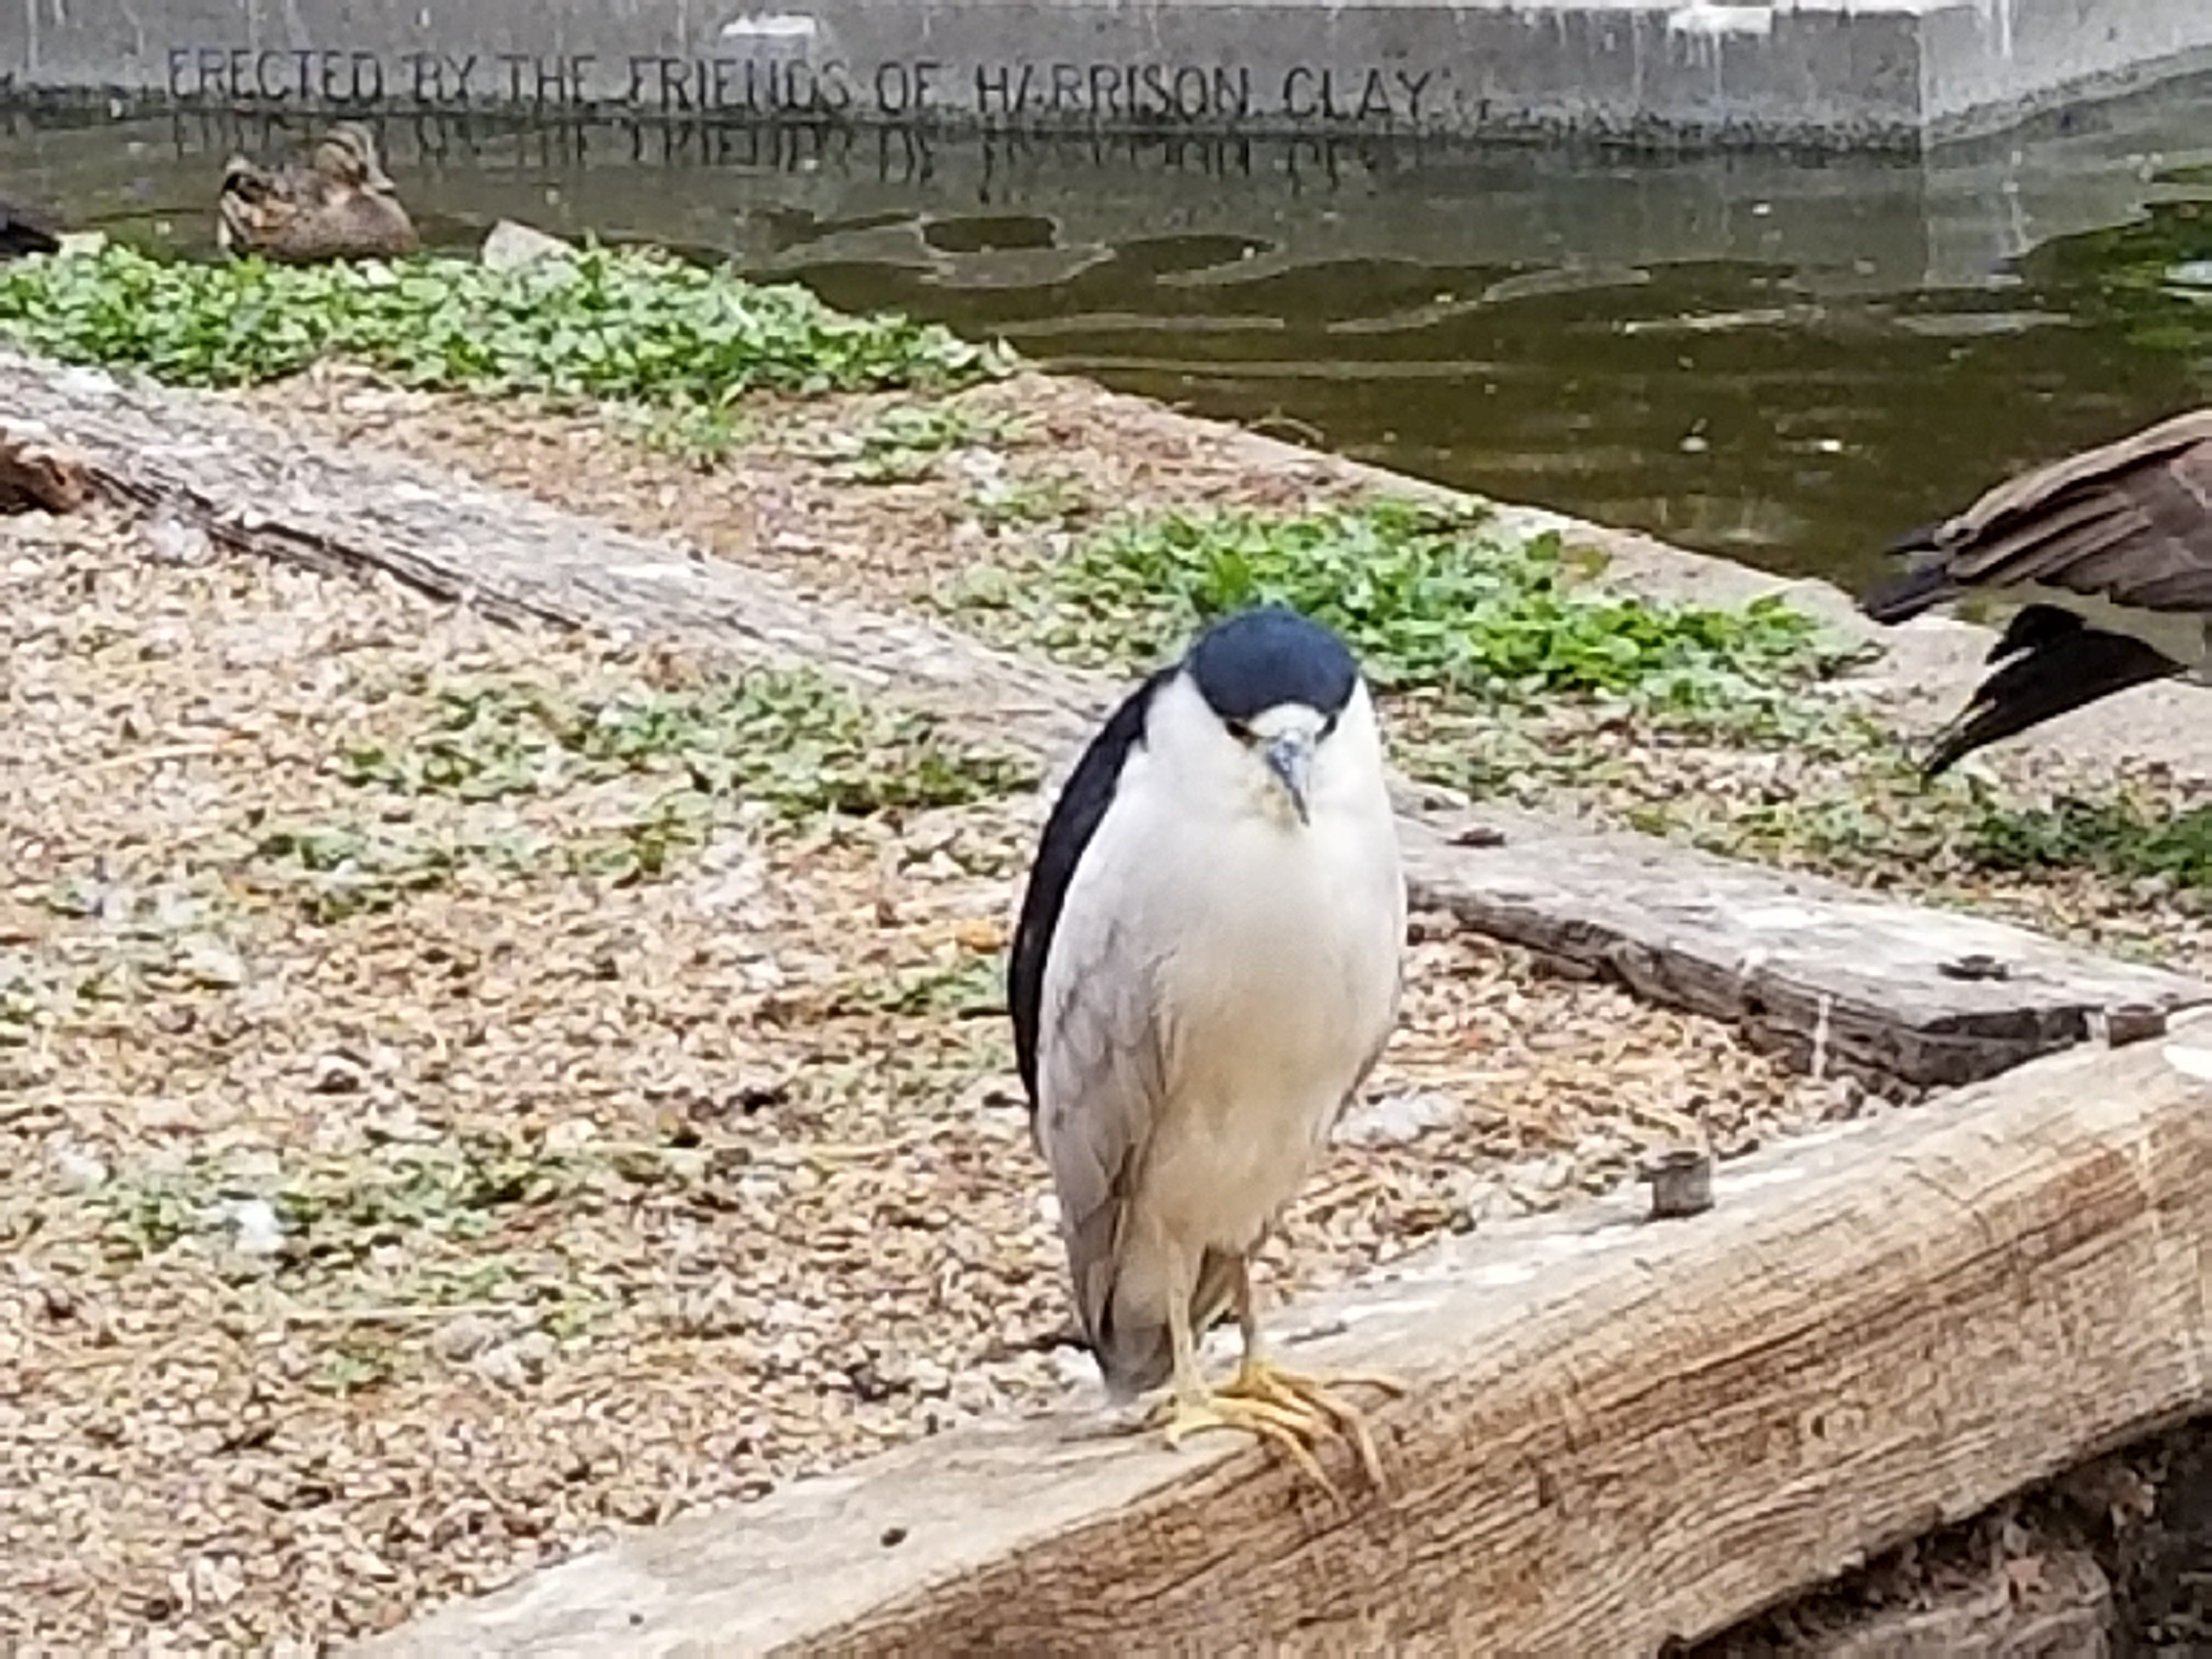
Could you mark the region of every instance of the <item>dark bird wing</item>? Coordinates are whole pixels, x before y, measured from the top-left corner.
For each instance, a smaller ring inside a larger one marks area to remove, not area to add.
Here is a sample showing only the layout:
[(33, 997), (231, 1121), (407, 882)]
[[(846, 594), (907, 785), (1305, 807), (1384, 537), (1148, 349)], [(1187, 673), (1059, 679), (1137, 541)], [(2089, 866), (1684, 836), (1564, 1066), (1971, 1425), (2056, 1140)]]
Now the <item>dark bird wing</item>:
[(1869, 591), (1861, 607), (1879, 622), (1900, 621), (1966, 589), (2040, 586), (2154, 611), (2212, 611), (2212, 409), (2185, 413), (2123, 440), (2021, 475), (1990, 490), (1965, 512), (1894, 548), (1912, 559), (1912, 568)]
[(2126, 689), (2172, 676), (2182, 666), (2132, 635), (2099, 629), (2067, 610), (2034, 605), (2018, 611), (1988, 659), (2002, 665), (1984, 680), (1966, 708), (1940, 731), (1922, 765), (1923, 775), (1933, 778), (1972, 751)]
[(60, 249), (60, 240), (48, 227), (25, 215), (22, 210), (0, 198), (0, 258), (15, 257), (33, 253), (55, 253)]
[[(1127, 1229), (1151, 1147), (1170, 1102), (1170, 1055), (1175, 1040), (1155, 994), (1159, 962), (1115, 905), (1116, 896), (1146, 853), (1132, 826), (1117, 823), (1111, 809), (1073, 884), (1052, 945), (1051, 996), (1041, 1017), (1035, 1128), (1039, 1151), (1051, 1170), (1078, 1313), (1110, 1395), (1125, 1398), (1165, 1380), (1172, 1370), (1172, 1334), (1162, 1309), (1133, 1310), (1121, 1281), (1130, 1268)], [(1200, 1261), (1191, 1310), (1194, 1331), (1203, 1331), (1228, 1288), (1228, 1258)]]
[(1146, 711), (1152, 697), (1176, 671), (1171, 666), (1157, 672), (1126, 698), (1092, 738), (1067, 781), (1045, 825), (1018, 917), (1008, 963), (1008, 994), (1018, 1070), (1033, 1115), (1037, 1107), (1037, 1051), (1044, 972), (1069, 886), (1084, 854), (1112, 801), (1121, 768), (1131, 750), (1142, 744)]

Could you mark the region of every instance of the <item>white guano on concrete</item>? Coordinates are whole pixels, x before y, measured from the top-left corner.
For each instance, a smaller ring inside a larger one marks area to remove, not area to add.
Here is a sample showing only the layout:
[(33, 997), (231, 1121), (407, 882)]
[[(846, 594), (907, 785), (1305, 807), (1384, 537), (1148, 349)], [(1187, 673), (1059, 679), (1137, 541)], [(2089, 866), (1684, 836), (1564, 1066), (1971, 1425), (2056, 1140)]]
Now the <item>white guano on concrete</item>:
[(795, 120), (939, 128), (1536, 136), (1688, 143), (1797, 143), (1825, 147), (1906, 147), (2004, 127), (2034, 112), (2212, 66), (2212, 7), (2201, 0), (837, 0), (762, 7), (722, 0), (149, 0), (132, 6), (31, 3), (0, 9), (0, 96), (400, 112), (518, 107), (553, 116), (624, 115), (647, 119)]

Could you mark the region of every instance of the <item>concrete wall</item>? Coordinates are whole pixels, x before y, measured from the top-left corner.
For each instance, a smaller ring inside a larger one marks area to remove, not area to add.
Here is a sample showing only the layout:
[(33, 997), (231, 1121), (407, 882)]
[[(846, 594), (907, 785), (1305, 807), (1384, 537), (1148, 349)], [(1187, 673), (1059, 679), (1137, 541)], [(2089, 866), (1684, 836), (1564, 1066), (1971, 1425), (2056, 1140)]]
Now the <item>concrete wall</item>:
[(29, 0), (0, 12), (0, 71), (17, 94), (95, 94), (136, 101), (453, 112), (506, 106), (540, 112), (1067, 130), (1583, 136), (1637, 139), (1899, 146), (1997, 127), (2077, 91), (2107, 92), (2212, 64), (2212, 3), (2203, 0), (1462, 0), (1459, 4), (1323, 0), (782, 0), (787, 9), (749, 0), (142, 0), (136, 5)]
[[(2201, 196), (2201, 186), (2145, 179), (2145, 155), (2172, 167), (2212, 167), (2212, 140), (2193, 88), (2177, 86), (2101, 104), (2066, 121), (1913, 158), (1706, 153), (1604, 166), (1542, 147), (1219, 135), (1003, 134), (941, 140), (897, 129), (580, 122), (523, 129), (485, 116), (394, 115), (371, 123), (410, 205), (434, 232), (461, 226), (471, 240), (495, 219), (518, 212), (550, 229), (720, 249), (764, 275), (823, 265), (903, 265), (947, 288), (1023, 287), (1061, 279), (1119, 256), (1171, 263), (1176, 286), (1245, 283), (1337, 261), (1405, 262), (1442, 270), (1516, 272), (1553, 289), (1632, 280), (1636, 270), (1713, 261), (1789, 269), (1790, 299), (1898, 295), (1928, 288), (1985, 286), (1995, 271), (2040, 241), (2127, 222), (2151, 201)], [(157, 240), (167, 221), (203, 246), (211, 232), (211, 185), (228, 154), (283, 154), (300, 136), (287, 117), (200, 111), (122, 124), (0, 128), (0, 178), (17, 198)], [(943, 234), (945, 226), (981, 237), (972, 246)]]
[(2063, 100), (2143, 84), (2161, 73), (2204, 67), (2212, 52), (2212, 0), (2171, 0), (2140, 4), (2121, 0), (1953, 0), (1929, 10), (1923, 30), (1923, 112), (1938, 133), (1985, 125), (1985, 112), (1996, 107), (2042, 108)]

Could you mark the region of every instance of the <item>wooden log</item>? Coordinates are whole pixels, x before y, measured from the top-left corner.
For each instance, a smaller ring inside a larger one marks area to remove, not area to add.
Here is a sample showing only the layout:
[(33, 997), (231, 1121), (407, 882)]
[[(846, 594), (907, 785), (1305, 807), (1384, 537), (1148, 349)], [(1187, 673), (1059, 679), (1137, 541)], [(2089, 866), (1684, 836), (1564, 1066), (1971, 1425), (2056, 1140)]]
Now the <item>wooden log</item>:
[(1389, 1490), (1366, 1489), (1348, 1455), (1329, 1464), (1351, 1501), (1340, 1508), (1270, 1452), (1203, 1437), (1175, 1451), (1108, 1431), (1080, 1410), (960, 1430), (739, 1505), (638, 1534), (368, 1644), (371, 1655), (888, 1654), (1382, 1651), (1430, 1642), (1452, 1652), (1626, 1658), (1705, 1637), (2102, 1450), (2212, 1403), (2212, 1017), (2167, 1041), (2072, 1050), (1948, 1097), (1721, 1168), (1712, 1210), (1690, 1219), (1649, 1222), (1626, 1197), (1443, 1245), (1385, 1281), (1315, 1302), (1316, 1340), (1289, 1345), (1292, 1362), (1395, 1371), (1413, 1391), (1371, 1414)]
[[(774, 576), (565, 514), (538, 502), (384, 454), (304, 443), (274, 422), (222, 402), (0, 351), (0, 441), (68, 444), (102, 492), (190, 519), (226, 545), (334, 573), (383, 574), (510, 620), (539, 619), (672, 643), (734, 664), (817, 665), (867, 689), (929, 707), (1066, 764), (1119, 686), (1025, 660), (925, 623), (805, 599)], [(2106, 1008), (2136, 1006), (2157, 1012), (2212, 1000), (2212, 984), (2109, 959), (2000, 923), (1872, 898), (1835, 883), (1705, 855), (1648, 837), (1601, 833), (1492, 805), (1472, 811), (1431, 791), (1401, 787), (1402, 826), (1415, 903), (1453, 911), (1469, 926), (1614, 977), (1641, 995), (1728, 1021), (1807, 1066), (1936, 1086), (1974, 1080), (2081, 1039)]]
[(1756, 1047), (1784, 1052), (1800, 1066), (1944, 1086), (1975, 1081), (2082, 1039), (2098, 1024), (2158, 1027), (2166, 1012), (2206, 1000), (2199, 981), (2101, 957), (2008, 923), (1877, 897), (1829, 879), (1724, 859), (1642, 836), (1565, 827), (1536, 815), (1486, 804), (1472, 815), (1505, 840), (1488, 855), (1456, 847), (1426, 813), (1401, 823), (1409, 880), (1421, 902), (1449, 910), (1474, 928), (1601, 972), (1644, 999), (1729, 1020)]

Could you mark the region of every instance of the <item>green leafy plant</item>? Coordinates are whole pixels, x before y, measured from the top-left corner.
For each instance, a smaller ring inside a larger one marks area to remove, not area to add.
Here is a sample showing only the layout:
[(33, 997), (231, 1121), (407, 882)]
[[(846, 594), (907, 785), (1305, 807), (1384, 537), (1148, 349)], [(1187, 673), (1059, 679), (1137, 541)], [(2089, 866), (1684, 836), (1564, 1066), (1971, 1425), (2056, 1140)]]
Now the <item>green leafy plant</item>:
[(480, 837), (412, 823), (282, 823), (267, 825), (252, 845), (255, 864), (293, 891), (302, 914), (317, 924), (331, 925), (349, 917), (389, 911), (413, 894), (442, 889), (466, 873), (482, 871), (512, 874), (526, 871), (539, 860), (543, 851), (536, 839), (519, 834)]
[(853, 482), (878, 484), (915, 482), (931, 476), (942, 457), (953, 450), (993, 441), (1005, 441), (1013, 434), (1013, 423), (1004, 419), (982, 417), (953, 406), (900, 404), (884, 410), (856, 431), (816, 441), (802, 451), (812, 459), (829, 462), (835, 475)]
[(668, 455), (696, 471), (708, 471), (753, 437), (757, 428), (735, 403), (735, 393), (712, 403), (687, 403), (665, 410), (646, 409), (641, 416), (626, 422), (632, 436), (646, 447)]
[(1083, 481), (1070, 474), (1048, 471), (1041, 474), (1006, 476), (975, 480), (964, 494), (963, 508), (979, 524), (988, 528), (1042, 526), (1063, 523), (1091, 513), (1091, 503)]
[(2066, 799), (2037, 808), (1987, 805), (1972, 830), (1974, 855), (1985, 865), (1998, 869), (2084, 868), (2121, 879), (2160, 879), (2183, 888), (2212, 888), (2212, 810), (2172, 811), (2123, 797), (2095, 799)]
[[(2144, 352), (2189, 360), (2198, 380), (2203, 379), (2205, 352), (2212, 344), (2212, 200), (2202, 195), (2151, 202), (2125, 223), (2052, 239), (2032, 251), (2021, 260), (2021, 273), (2039, 300)], [(2202, 188), (2207, 178), (2202, 167), (2170, 170), (2160, 182)]]
[(1384, 693), (1436, 691), (1457, 702), (1522, 705), (1539, 696), (1629, 697), (1650, 710), (1689, 714), (1774, 699), (1820, 678), (1851, 654), (1826, 639), (1814, 621), (1771, 600), (1736, 610), (1649, 602), (1600, 588), (1555, 536), (1515, 539), (1486, 528), (1480, 515), (1394, 499), (1287, 517), (1235, 511), (1136, 516), (1110, 525), (1059, 560), (973, 576), (950, 599), (951, 610), (990, 632), (1089, 665), (1133, 667), (1170, 654), (1205, 620), (1256, 602), (1285, 602), (1342, 631), (1359, 652), (1370, 680)]
[(896, 315), (854, 316), (834, 310), (797, 285), (760, 285), (653, 250), (586, 246), (570, 257), (499, 270), (445, 255), (293, 268), (252, 259), (216, 264), (159, 259), (112, 244), (92, 253), (16, 262), (0, 268), (0, 328), (34, 349), (68, 361), (136, 368), (173, 383), (231, 386), (276, 380), (326, 357), (360, 362), (410, 386), (625, 403), (693, 412), (671, 426), (679, 444), (713, 443), (732, 394), (765, 388), (801, 392), (963, 385), (1004, 372), (1007, 353)]
[(238, 1168), (226, 1154), (196, 1155), (176, 1170), (128, 1171), (94, 1191), (89, 1201), (105, 1214), (109, 1245), (128, 1259), (156, 1255), (188, 1237), (221, 1239), (232, 1227), (226, 1206), (246, 1200), (267, 1204), (279, 1230), (278, 1265), (324, 1271), (361, 1265), (386, 1246), (476, 1241), (525, 1213), (567, 1201), (588, 1181), (592, 1166), (585, 1157), (477, 1135), (444, 1143), (374, 1145), (347, 1156), (318, 1155), (295, 1161), (284, 1172)]
[(2033, 867), (2070, 867), (2212, 888), (2212, 839), (2198, 822), (2140, 804), (2011, 805), (1972, 771), (1925, 783), (1895, 733), (1822, 685), (1862, 653), (1775, 599), (1731, 608), (1648, 601), (1605, 586), (1601, 568), (1553, 538), (1504, 535), (1480, 512), (1383, 499), (1290, 516), (1215, 511), (1122, 517), (1054, 559), (975, 571), (942, 602), (957, 617), (1004, 642), (1127, 672), (1164, 660), (1207, 619), (1254, 602), (1285, 601), (1340, 629), (1352, 641), (1387, 707), (1395, 758), (1413, 775), (1481, 793), (1576, 807), (1718, 851), (1879, 880), (1910, 866), (1934, 883)]
[(888, 975), (872, 973), (849, 981), (824, 1012), (832, 1014), (862, 1014), (908, 1016), (957, 1015), (993, 1009), (1002, 1003), (1004, 964), (997, 953), (971, 954)]

